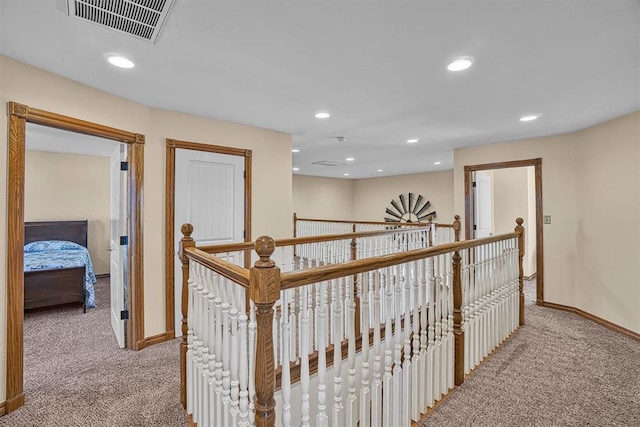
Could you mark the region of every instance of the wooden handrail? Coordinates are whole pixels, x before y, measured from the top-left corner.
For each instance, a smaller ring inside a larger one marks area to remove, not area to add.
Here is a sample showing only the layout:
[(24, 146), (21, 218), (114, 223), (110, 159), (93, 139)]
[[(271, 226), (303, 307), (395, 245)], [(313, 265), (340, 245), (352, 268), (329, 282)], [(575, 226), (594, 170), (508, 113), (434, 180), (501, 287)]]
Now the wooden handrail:
[[(393, 229), (391, 230), (378, 230), (346, 233), (314, 236), (279, 239), (275, 240), (276, 247), (280, 247), (305, 244), (316, 243), (328, 241), (355, 239), (366, 237), (382, 236), (392, 234), (414, 232), (416, 229)], [(424, 225), (422, 227), (425, 231), (429, 229)]]
[[(274, 394), (276, 386), (275, 375), (274, 345), (272, 331), (274, 313), (273, 306), (280, 297), (282, 290), (352, 275), (445, 254), (452, 253), (453, 291), (454, 376), (456, 386), (464, 382), (464, 331), (462, 327), (462, 288), (460, 251), (478, 246), (514, 238), (518, 238), (519, 262), (520, 324), (524, 324), (523, 269), (522, 264), (524, 253), (524, 233), (523, 220), (519, 217), (514, 232), (491, 236), (484, 238), (444, 244), (438, 246), (317, 267), (302, 271), (282, 273), (270, 258), (279, 242), (281, 246), (335, 240), (351, 239), (352, 257), (355, 257), (355, 238), (396, 233), (400, 230), (382, 230), (315, 237), (274, 240), (266, 235), (258, 238), (255, 243), (230, 244), (203, 247), (216, 253), (237, 251), (240, 246), (243, 251), (253, 247), (260, 258), (250, 270), (217, 258), (202, 248), (197, 248), (191, 236), (193, 228), (189, 223), (182, 226), (183, 237), (180, 243), (180, 256), (183, 271), (182, 324), (183, 337), (181, 345), (181, 402), (185, 407), (186, 385), (187, 315), (189, 260), (194, 260), (248, 289), (250, 298), (254, 301), (257, 327), (255, 367), (254, 373), (255, 385), (255, 425), (262, 427), (273, 426), (275, 422), (275, 403)], [(457, 238), (460, 228), (458, 216), (452, 226)], [(341, 347), (343, 359), (345, 349)]]
[[(361, 221), (339, 220), (316, 219), (310, 218), (303, 218), (297, 217), (294, 212), (294, 225), (296, 221), (308, 221), (328, 223), (360, 224), (371, 225), (390, 225), (405, 226), (410, 227), (423, 226), (427, 224), (425, 223), (414, 222), (410, 223), (389, 222), (369, 221)], [(434, 223), (438, 227), (452, 227), (452, 224), (448, 224)]]
[(372, 270), (409, 262), (470, 248), (481, 245), (518, 237), (519, 233), (513, 232), (491, 236), (484, 238), (455, 242), (422, 249), (416, 249), (399, 253), (380, 256), (337, 264), (331, 264), (299, 271), (281, 273), (281, 286), (283, 290), (360, 273)]
[(185, 248), (184, 253), (187, 257), (201, 264), (241, 286), (248, 289), (250, 278), (249, 270), (225, 260), (217, 258), (208, 253), (207, 253), (196, 247), (188, 247), (190, 248)]
[(198, 246), (198, 249), (209, 254), (215, 254), (229, 252), (254, 251), (255, 247), (254, 242), (241, 242), (237, 243), (233, 243), (212, 245), (208, 245)]
[[(410, 229), (397, 228), (388, 230), (377, 230), (336, 234), (321, 235), (317, 236), (299, 237), (279, 239), (275, 240), (276, 247), (282, 247), (331, 241), (363, 238), (367, 237), (382, 236), (392, 234), (413, 232), (416, 228)], [(215, 245), (206, 245), (196, 247), (200, 250), (208, 254), (213, 254), (229, 252), (237, 252), (254, 250), (255, 244), (252, 242), (243, 242), (241, 243), (234, 243)], [(421, 227), (428, 231), (428, 226), (421, 223)]]

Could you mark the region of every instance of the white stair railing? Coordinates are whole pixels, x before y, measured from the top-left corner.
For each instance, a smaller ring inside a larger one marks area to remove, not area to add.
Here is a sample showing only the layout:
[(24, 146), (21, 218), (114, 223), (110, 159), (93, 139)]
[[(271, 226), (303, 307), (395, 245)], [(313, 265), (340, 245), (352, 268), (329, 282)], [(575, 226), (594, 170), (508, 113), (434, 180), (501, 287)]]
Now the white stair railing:
[[(264, 307), (256, 314), (256, 305), (246, 297), (254, 273), (213, 257), (207, 258), (195, 248), (187, 250), (188, 267), (185, 358), (186, 392), (185, 409), (197, 426), (271, 425), (274, 419), (277, 425), (360, 426), (409, 426), (446, 394), (518, 327), (520, 321), (521, 241), (516, 233), (482, 240), (456, 243), (445, 248), (422, 249), (427, 235), (404, 233), (401, 238), (377, 237), (362, 243), (363, 251), (384, 255), (385, 266), (376, 267), (377, 259), (363, 263), (338, 261), (340, 251), (323, 252), (325, 259), (304, 259), (310, 277), (331, 274), (327, 279), (283, 288), (273, 302), (273, 314), (267, 322), (272, 347), (262, 347), (257, 337), (264, 332)], [(267, 403), (258, 400), (270, 395), (256, 389), (261, 374), (260, 387), (264, 386), (263, 356), (269, 359), (278, 374), (279, 388), (275, 390), (276, 410), (272, 411)], [(416, 254), (408, 262), (389, 263), (399, 244)], [(305, 271), (283, 274), (282, 281), (303, 282)], [(273, 268), (263, 252), (260, 256), (261, 269)], [(330, 264), (344, 263), (339, 270)]]

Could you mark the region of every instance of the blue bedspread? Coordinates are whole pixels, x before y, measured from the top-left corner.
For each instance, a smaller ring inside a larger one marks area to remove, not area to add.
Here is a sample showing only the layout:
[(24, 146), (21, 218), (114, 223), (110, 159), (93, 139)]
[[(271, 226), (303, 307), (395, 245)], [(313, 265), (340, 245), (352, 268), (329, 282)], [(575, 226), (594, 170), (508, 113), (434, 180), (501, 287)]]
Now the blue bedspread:
[(85, 279), (86, 299), (85, 303), (87, 308), (95, 307), (95, 295), (93, 285), (96, 281), (92, 263), (88, 250), (84, 247), (73, 242), (52, 240), (50, 241), (38, 241), (27, 244), (24, 248), (24, 272), (39, 270), (64, 268), (71, 267), (86, 266), (85, 273)]

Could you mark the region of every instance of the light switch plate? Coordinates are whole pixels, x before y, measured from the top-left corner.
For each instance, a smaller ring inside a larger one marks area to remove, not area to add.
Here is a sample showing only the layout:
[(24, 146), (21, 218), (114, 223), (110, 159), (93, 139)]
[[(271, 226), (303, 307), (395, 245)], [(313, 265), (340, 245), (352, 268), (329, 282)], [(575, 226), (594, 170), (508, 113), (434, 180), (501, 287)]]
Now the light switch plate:
[(551, 224), (551, 216), (549, 215), (544, 215), (543, 218), (543, 223), (546, 224)]

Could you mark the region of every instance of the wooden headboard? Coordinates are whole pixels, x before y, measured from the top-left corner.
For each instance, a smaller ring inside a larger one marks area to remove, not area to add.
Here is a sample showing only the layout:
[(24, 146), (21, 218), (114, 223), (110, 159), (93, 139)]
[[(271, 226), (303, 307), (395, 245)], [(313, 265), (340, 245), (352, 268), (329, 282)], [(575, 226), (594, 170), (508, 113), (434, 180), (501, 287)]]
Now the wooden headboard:
[(42, 240), (62, 240), (75, 242), (87, 248), (87, 242), (88, 220), (78, 220), (76, 221), (47, 221), (25, 222), (25, 244)]

